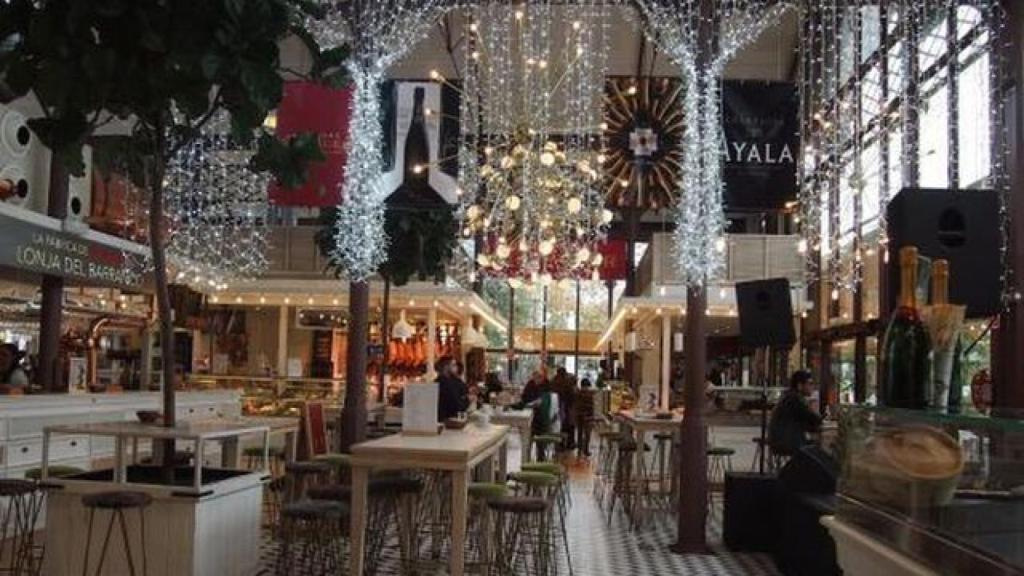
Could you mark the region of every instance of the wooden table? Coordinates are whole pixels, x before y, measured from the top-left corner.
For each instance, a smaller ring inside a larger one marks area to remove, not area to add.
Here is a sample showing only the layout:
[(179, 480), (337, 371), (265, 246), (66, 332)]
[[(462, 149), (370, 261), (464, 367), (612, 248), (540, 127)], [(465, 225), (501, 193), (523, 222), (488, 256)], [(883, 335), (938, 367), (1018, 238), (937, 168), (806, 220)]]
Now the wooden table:
[(297, 458), (297, 440), (300, 423), (300, 419), (295, 417), (279, 416), (244, 416), (241, 421), (249, 424), (268, 427), (271, 436), (280, 435), (284, 436), (284, 453), (286, 462), (294, 462)]
[(364, 574), (365, 532), (367, 521), (367, 495), (368, 479), (371, 469), (400, 469), (445, 471), (452, 475), (451, 510), (452, 522), (450, 576), (463, 576), (468, 504), (468, 487), (471, 471), (479, 464), (485, 465), (485, 476), (492, 476), (495, 456), (499, 458), (501, 477), (506, 473), (506, 444), (509, 427), (502, 425), (480, 427), (471, 424), (461, 431), (445, 430), (442, 434), (433, 436), (394, 435), (358, 444), (352, 447), (351, 461), (352, 473), (352, 497), (350, 543), (350, 574)]
[(497, 412), (491, 415), (491, 422), (495, 424), (506, 425), (517, 429), (521, 438), (522, 456), (522, 462), (532, 462), (532, 452), (531, 448), (533, 411), (529, 409), (521, 410), (506, 410), (502, 412)]
[(126, 482), (126, 470), (125, 449), (127, 440), (137, 441), (140, 437), (155, 440), (179, 440), (195, 442), (193, 458), (195, 463), (194, 488), (197, 493), (201, 490), (203, 458), (205, 443), (212, 440), (222, 442), (222, 465), (228, 468), (238, 465), (238, 436), (249, 434), (263, 434), (264, 466), (268, 465), (270, 428), (265, 425), (255, 425), (240, 419), (213, 419), (198, 421), (185, 421), (172, 428), (166, 428), (158, 424), (147, 424), (135, 421), (101, 422), (51, 426), (44, 428), (42, 451), (42, 478), (48, 478), (50, 437), (55, 434), (101, 436), (113, 437), (115, 444), (114, 483)]

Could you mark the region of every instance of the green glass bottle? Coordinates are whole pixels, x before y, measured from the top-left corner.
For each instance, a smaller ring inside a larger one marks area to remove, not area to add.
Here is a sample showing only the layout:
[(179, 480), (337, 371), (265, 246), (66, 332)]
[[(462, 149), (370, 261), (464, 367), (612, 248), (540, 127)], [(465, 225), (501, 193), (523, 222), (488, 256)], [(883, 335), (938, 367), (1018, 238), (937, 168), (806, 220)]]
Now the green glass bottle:
[(916, 247), (905, 247), (900, 250), (901, 283), (899, 303), (891, 318), (884, 337), (882, 355), (883, 367), (879, 398), (880, 405), (900, 408), (921, 409), (927, 407), (931, 364), (929, 355), (931, 346), (928, 332), (921, 319), (916, 300), (917, 257), (918, 253)]

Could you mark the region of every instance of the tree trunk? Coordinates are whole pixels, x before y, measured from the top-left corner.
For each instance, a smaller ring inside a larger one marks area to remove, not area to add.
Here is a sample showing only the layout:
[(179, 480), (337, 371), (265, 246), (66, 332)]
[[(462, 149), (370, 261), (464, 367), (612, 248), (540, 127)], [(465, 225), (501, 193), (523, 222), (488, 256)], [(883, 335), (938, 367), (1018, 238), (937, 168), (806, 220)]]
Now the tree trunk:
[[(170, 428), (176, 426), (176, 412), (173, 323), (173, 312), (171, 308), (165, 246), (163, 192), (164, 171), (162, 166), (155, 169), (150, 183), (151, 199), (149, 218), (149, 235), (154, 269), (153, 274), (158, 316), (163, 380), (162, 390), (163, 406), (163, 426)], [(175, 461), (175, 444), (173, 439), (162, 442), (164, 477), (173, 481)]]
[[(39, 356), (37, 382), (45, 392), (53, 393), (65, 390), (59, 352), (62, 327), (64, 283), (63, 277), (43, 274), (41, 289)], [(48, 205), (47, 214), (62, 221), (67, 217), (68, 193), (68, 172), (55, 154), (51, 162), (49, 182)]]
[(369, 285), (368, 281), (350, 283), (349, 296), (349, 309), (350, 315), (348, 339), (345, 393), (344, 405), (341, 415), (341, 426), (340, 451), (344, 453), (350, 452), (351, 446), (364, 440), (367, 419), (366, 392), (366, 374), (369, 306)]
[(390, 276), (384, 275), (384, 292), (383, 297), (381, 338), (383, 346), (383, 351), (380, 372), (380, 380), (378, 400), (385, 403), (387, 395), (387, 385), (390, 369), (389, 365), (390, 357), (389, 345), (390, 335), (389, 309), (390, 301), (391, 283)]
[(689, 287), (687, 294), (687, 313), (685, 329), (685, 343), (686, 365), (684, 388), (684, 417), (681, 427), (681, 456), (679, 460), (680, 495), (677, 513), (677, 540), (673, 549), (679, 553), (706, 553), (707, 549), (705, 525), (707, 513), (707, 470), (705, 429), (703, 418), (706, 352), (706, 290), (702, 287)]

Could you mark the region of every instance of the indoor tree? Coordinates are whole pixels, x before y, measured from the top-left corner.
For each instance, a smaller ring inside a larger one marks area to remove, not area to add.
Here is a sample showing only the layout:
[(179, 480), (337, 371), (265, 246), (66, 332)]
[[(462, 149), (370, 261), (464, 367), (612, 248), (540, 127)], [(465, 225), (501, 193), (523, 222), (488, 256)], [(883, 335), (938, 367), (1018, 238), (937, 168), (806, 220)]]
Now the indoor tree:
[[(322, 158), (314, 135), (300, 135), (282, 142), (260, 129), (268, 113), (276, 107), (283, 95), (280, 43), (291, 34), (301, 39), (313, 55), (309, 77), (336, 83), (345, 79), (337, 66), (348, 54), (343, 45), (323, 52), (303, 27), (318, 8), (303, 0), (10, 0), (0, 3), (0, 80), (4, 101), (31, 94), (41, 105), (42, 115), (29, 121), (30, 129), (53, 151), (55, 159), (74, 175), (84, 174), (82, 148), (100, 127), (113, 123), (124, 135), (121, 161), (127, 176), (147, 194), (149, 237), (163, 358), (174, 359), (172, 326), (173, 312), (169, 298), (164, 205), (164, 177), (170, 159), (201, 134), (203, 127), (218, 114), (229, 115), (231, 136), (243, 145), (258, 137), (258, 151), (251, 162), (254, 170), (269, 171), (285, 186), (297, 186), (304, 180), (306, 161)], [(175, 387), (173, 362), (163, 362), (163, 425), (175, 426)], [(163, 446), (165, 470), (173, 471), (173, 443)]]

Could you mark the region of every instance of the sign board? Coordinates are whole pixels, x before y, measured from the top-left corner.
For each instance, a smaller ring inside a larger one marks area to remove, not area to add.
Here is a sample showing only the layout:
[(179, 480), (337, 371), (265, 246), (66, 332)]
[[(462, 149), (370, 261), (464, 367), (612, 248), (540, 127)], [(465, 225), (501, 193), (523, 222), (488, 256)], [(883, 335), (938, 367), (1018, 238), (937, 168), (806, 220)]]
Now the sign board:
[(318, 455), (324, 454), (328, 451), (326, 431), (326, 423), (324, 417), (324, 407), (322, 403), (312, 402), (308, 402), (303, 405), (302, 415), (303, 431), (306, 442), (305, 448), (307, 456), (311, 459)]
[(797, 198), (796, 159), (799, 152), (798, 93), (794, 84), (787, 83), (752, 81), (728, 81), (723, 84), (722, 98), (725, 147), (723, 151), (726, 208), (733, 211), (780, 209), (789, 201)]
[(404, 389), (402, 419), (402, 432), (409, 434), (438, 434), (438, 406), (439, 388), (437, 382), (427, 383), (408, 383)]
[(26, 271), (62, 277), (88, 285), (102, 285), (133, 289), (139, 289), (142, 284), (142, 275), (130, 268), (122, 251), (66, 232), (52, 230), (0, 212), (0, 265)]

